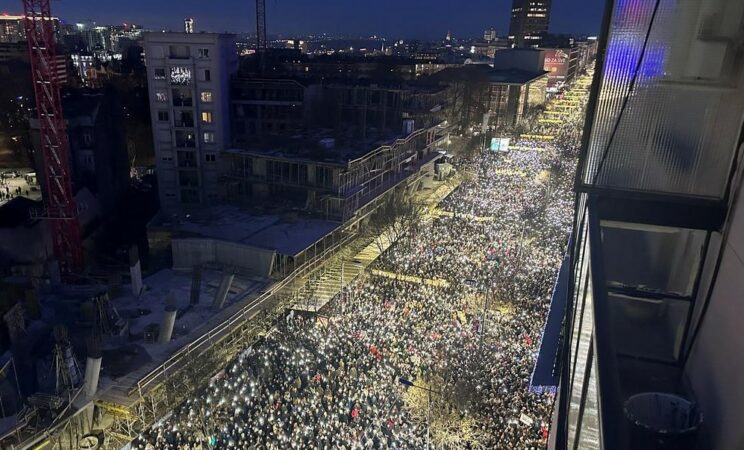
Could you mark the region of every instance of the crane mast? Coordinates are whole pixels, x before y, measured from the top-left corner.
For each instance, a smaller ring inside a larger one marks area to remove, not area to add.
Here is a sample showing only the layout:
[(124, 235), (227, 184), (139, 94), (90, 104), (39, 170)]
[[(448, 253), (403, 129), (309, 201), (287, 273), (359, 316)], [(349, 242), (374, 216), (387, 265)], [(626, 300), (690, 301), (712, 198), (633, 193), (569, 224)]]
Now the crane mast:
[(59, 69), (57, 64), (54, 20), (51, 15), (50, 0), (22, 0), (24, 11), (24, 26), (26, 32), (36, 105), (45, 182), (44, 208), (39, 217), (49, 219), (49, 225), (55, 257), (63, 274), (68, 274), (82, 270), (83, 264), (82, 242), (77, 208), (72, 188), (68, 138), (63, 115), (59, 85)]

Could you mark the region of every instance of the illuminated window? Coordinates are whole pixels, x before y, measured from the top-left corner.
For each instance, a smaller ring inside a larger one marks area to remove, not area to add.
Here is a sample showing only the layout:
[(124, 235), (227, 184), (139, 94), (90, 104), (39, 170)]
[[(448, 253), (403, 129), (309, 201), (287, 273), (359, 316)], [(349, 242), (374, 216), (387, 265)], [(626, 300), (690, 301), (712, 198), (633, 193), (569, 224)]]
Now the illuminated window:
[(216, 142), (215, 141), (215, 136), (214, 132), (210, 131), (207, 131), (203, 133), (203, 142), (208, 144)]
[(160, 90), (155, 92), (155, 97), (157, 102), (167, 102), (168, 100), (168, 96), (167, 91)]
[(202, 122), (207, 123), (212, 123), (213, 121), (212, 111), (203, 111), (201, 114), (201, 116)]
[(212, 91), (202, 91), (200, 95), (200, 98), (202, 102), (207, 103), (211, 103), (213, 100), (213, 96)]
[(170, 80), (171, 84), (178, 85), (186, 85), (190, 84), (192, 77), (192, 73), (190, 68), (177, 66), (175, 67), (171, 67), (170, 76)]

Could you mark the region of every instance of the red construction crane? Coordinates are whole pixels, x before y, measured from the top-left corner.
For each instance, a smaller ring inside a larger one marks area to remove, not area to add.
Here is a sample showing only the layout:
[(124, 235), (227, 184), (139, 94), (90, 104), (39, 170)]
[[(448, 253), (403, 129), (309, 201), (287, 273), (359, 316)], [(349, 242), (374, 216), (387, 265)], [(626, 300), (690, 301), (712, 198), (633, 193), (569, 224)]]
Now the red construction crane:
[(68, 138), (65, 127), (59, 87), (59, 76), (56, 55), (55, 28), (51, 13), (50, 0), (23, 0), (25, 18), (24, 23), (28, 44), (29, 59), (31, 66), (40, 133), (40, 143), (42, 152), (46, 190), (44, 199), (45, 207), (42, 216), (49, 221), (54, 253), (63, 274), (81, 271), (84, 265), (78, 212), (72, 189)]

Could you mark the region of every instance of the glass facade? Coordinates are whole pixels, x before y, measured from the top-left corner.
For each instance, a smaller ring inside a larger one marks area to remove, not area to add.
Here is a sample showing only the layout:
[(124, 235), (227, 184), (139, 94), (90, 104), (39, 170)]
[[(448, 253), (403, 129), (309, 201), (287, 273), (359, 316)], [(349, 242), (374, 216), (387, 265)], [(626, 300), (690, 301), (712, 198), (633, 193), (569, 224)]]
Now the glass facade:
[(621, 0), (614, 3), (596, 107), (591, 122), (589, 149), (582, 173), (582, 183), (599, 187), (711, 198), (723, 198), (739, 134), (739, 123), (744, 107), (744, 95), (736, 83), (735, 47), (722, 38), (736, 34), (736, 21), (721, 14), (728, 11), (737, 16), (737, 2), (678, 2), (674, 0)]
[[(625, 418), (625, 402), (633, 395), (651, 393), (672, 394), (695, 402), (696, 394), (684, 374), (718, 272), (716, 261), (725, 241), (731, 193), (737, 188), (735, 173), (742, 141), (744, 109), (744, 61), (735, 44), (744, 15), (744, 2), (733, 0), (682, 2), (673, 0), (610, 0), (602, 34), (595, 82), (589, 103), (577, 183), (578, 195), (571, 257), (572, 275), (563, 333), (562, 369), (556, 417), (555, 442), (551, 449), (617, 449), (650, 448), (638, 443), (638, 427)], [(685, 438), (685, 446), (702, 439), (695, 434)]]

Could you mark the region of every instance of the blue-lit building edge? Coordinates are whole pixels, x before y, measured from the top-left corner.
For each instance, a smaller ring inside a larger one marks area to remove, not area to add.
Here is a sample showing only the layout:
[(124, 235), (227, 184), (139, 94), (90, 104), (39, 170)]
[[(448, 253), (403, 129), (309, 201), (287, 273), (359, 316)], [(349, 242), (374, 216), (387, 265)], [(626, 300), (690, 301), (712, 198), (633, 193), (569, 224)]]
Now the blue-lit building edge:
[(531, 377), (529, 388), (531, 392), (540, 393), (548, 392), (556, 394), (560, 376), (559, 352), (561, 348), (561, 341), (563, 324), (568, 296), (569, 271), (571, 267), (570, 251), (573, 247), (573, 237), (568, 242), (567, 250), (557, 275), (552, 294), (549, 309), (543, 329), (536, 361)]

